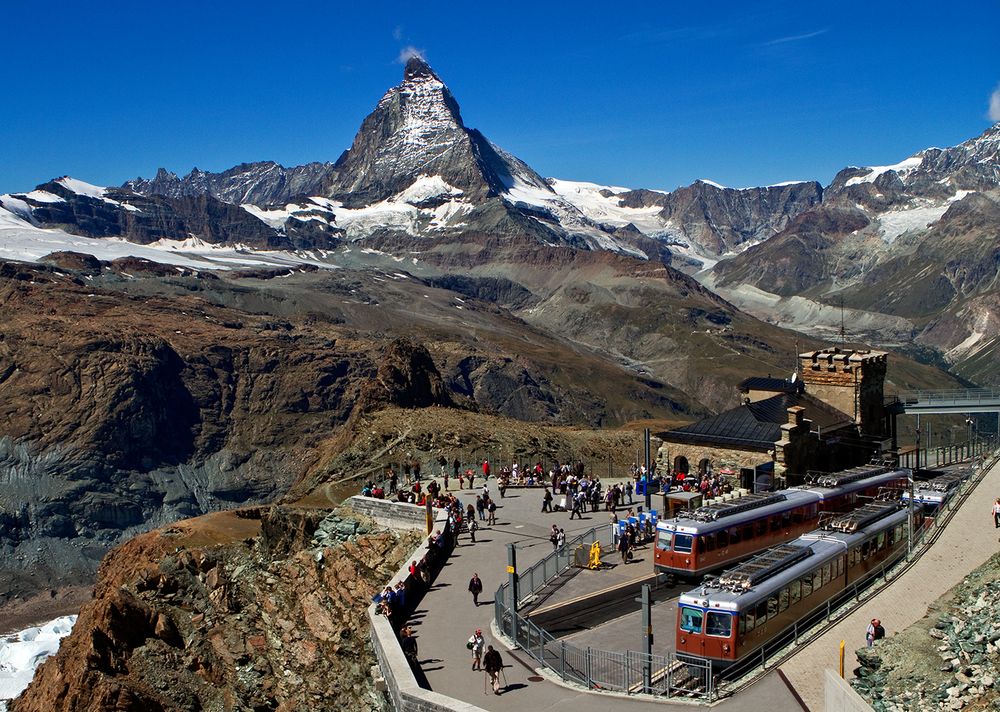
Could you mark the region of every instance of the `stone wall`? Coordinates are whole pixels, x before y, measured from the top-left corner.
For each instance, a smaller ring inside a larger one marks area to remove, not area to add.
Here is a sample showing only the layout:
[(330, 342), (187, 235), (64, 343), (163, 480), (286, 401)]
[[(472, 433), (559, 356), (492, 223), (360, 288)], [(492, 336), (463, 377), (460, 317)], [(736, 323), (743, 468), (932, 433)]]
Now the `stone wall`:
[(711, 445), (694, 445), (690, 444), (665, 442), (657, 453), (658, 469), (660, 473), (674, 472), (676, 459), (680, 455), (687, 459), (689, 466), (688, 471), (692, 473), (698, 472), (700, 462), (704, 459), (708, 459), (712, 466), (713, 471), (718, 471), (723, 464), (727, 465), (735, 469), (750, 468), (770, 462), (772, 457), (765, 451), (756, 451), (737, 449), (732, 449)]
[(883, 397), (887, 360), (886, 352), (845, 350), (833, 349), (799, 354), (801, 375), (807, 392), (853, 418), (866, 434), (882, 435), (884, 430), (884, 418)]
[[(420, 687), (407, 660), (402, 651), (398, 639), (390, 621), (377, 613), (374, 603), (367, 609), (371, 639), (392, 708), (396, 712), (485, 712), (482, 708)], [(381, 505), (398, 505), (419, 510), (422, 518), (424, 509), (415, 505), (405, 505), (375, 499), (376, 507), (367, 502), (373, 498), (352, 497), (351, 500), (362, 500), (360, 507), (369, 507), (378, 513), (388, 515), (398, 510)], [(428, 541), (426, 537), (405, 561), (419, 560), (428, 552)], [(408, 563), (404, 563), (387, 585), (394, 586), (408, 577)], [(435, 510), (439, 516), (435, 524), (436, 528), (443, 526), (446, 520), (443, 510)]]

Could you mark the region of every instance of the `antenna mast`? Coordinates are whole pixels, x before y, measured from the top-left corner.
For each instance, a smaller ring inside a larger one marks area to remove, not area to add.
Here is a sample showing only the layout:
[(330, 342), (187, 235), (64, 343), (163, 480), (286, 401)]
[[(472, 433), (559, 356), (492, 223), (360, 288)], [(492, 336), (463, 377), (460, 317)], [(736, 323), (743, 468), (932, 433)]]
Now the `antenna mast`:
[(841, 346), (844, 346), (846, 343), (846, 331), (845, 327), (844, 306), (844, 300), (842, 295), (840, 298), (841, 323), (840, 328), (840, 338)]

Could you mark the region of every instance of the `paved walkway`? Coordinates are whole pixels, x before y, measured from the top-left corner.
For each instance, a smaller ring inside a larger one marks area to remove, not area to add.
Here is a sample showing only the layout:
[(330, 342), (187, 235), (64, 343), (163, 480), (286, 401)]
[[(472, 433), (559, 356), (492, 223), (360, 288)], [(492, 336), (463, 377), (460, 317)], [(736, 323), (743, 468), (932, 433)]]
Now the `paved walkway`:
[[(637, 712), (670, 709), (692, 710), (690, 703), (658, 701), (607, 694), (590, 693), (547, 680), (534, 681), (536, 662), (521, 651), (510, 651), (491, 636), (490, 626), (493, 616), (493, 593), (506, 577), (506, 543), (518, 543), (518, 567), (523, 570), (552, 551), (547, 532), (553, 521), (565, 529), (568, 539), (597, 525), (605, 525), (609, 520), (608, 513), (601, 511), (570, 521), (567, 513), (540, 514), (542, 489), (508, 489), (507, 498), (498, 501), (497, 526), (480, 528), (475, 545), (465, 535), (410, 621), (418, 637), (420, 664), (431, 689), (489, 710), (551, 709), (584, 712), (628, 709)], [(770, 712), (800, 709), (782, 679), (771, 673), (737, 698), (721, 702), (720, 709)], [(484, 693), (484, 674), (471, 671), (471, 657), (464, 643), (477, 627), (483, 630), (488, 642), (502, 652), (508, 689), (500, 697)], [(478, 572), (485, 586), (477, 609), (466, 587), (473, 572)], [(658, 635), (669, 639), (673, 634), (665, 621), (656, 625)], [(458, 496), (463, 502), (474, 501), (475, 491), (467, 490)], [(490, 480), (491, 492), (496, 493), (494, 480)]]
[[(590, 693), (545, 679), (537, 681), (536, 662), (522, 651), (511, 651), (492, 638), (493, 594), (506, 576), (506, 545), (512, 541), (518, 544), (518, 566), (522, 571), (552, 550), (547, 534), (553, 521), (565, 529), (568, 539), (594, 526), (608, 524), (608, 514), (602, 510), (571, 521), (567, 512), (540, 514), (541, 489), (509, 489), (507, 499), (498, 500), (497, 525), (481, 528), (473, 545), (465, 535), (410, 621), (418, 636), (419, 658), (430, 689), (489, 710), (549, 709), (582, 712), (613, 710), (642, 712), (669, 709), (692, 710), (691, 703), (652, 700), (608, 694)], [(847, 640), (848, 668), (855, 667), (853, 651), (864, 645), (864, 632), (871, 617), (880, 617), (890, 635), (924, 616), (929, 605), (1000, 548), (991, 525), (991, 503), (1000, 490), (1000, 465), (994, 466), (984, 477), (931, 549), (899, 579), (780, 667), (812, 712), (823, 712), (823, 668), (836, 669), (840, 639)], [(801, 709), (793, 694), (774, 670), (735, 697), (717, 704), (717, 709), (770, 712)], [(503, 657), (508, 688), (500, 697), (484, 693), (484, 674), (471, 671), (471, 658), (464, 644), (475, 628), (482, 628), (489, 644), (495, 645)], [(585, 644), (619, 643), (639, 649), (634, 614), (571, 637)], [(478, 607), (474, 606), (466, 585), (473, 572), (479, 572), (485, 587)], [(669, 616), (659, 617), (653, 609), (658, 644), (673, 637)], [(458, 496), (465, 503), (474, 500), (475, 490), (466, 490)], [(490, 480), (490, 489), (495, 494), (495, 481)]]
[(910, 569), (880, 593), (865, 602), (854, 612), (807, 646), (787, 662), (780, 667), (812, 712), (824, 712), (823, 668), (839, 669), (839, 641), (846, 640), (845, 668), (849, 671), (857, 667), (854, 651), (865, 645), (865, 632), (871, 618), (880, 618), (889, 635), (904, 629), (925, 616), (929, 605), (957, 584), (970, 572), (1000, 550), (991, 515), (992, 502), (1000, 493), (1000, 462), (992, 467), (974, 489), (933, 545)]

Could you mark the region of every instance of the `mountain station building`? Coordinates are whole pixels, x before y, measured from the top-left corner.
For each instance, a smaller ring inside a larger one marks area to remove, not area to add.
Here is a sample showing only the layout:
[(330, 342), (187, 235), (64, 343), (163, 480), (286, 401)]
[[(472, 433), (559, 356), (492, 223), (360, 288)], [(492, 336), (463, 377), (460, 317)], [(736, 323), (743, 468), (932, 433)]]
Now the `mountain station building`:
[(789, 379), (750, 377), (739, 384), (742, 405), (691, 424), (657, 434), (662, 443), (657, 454), (659, 472), (739, 474), (743, 487), (772, 481), (790, 486), (801, 483), (808, 470), (837, 471), (868, 462), (891, 445), (892, 420), (883, 405), (887, 354), (879, 351), (834, 348), (798, 354), (798, 371)]

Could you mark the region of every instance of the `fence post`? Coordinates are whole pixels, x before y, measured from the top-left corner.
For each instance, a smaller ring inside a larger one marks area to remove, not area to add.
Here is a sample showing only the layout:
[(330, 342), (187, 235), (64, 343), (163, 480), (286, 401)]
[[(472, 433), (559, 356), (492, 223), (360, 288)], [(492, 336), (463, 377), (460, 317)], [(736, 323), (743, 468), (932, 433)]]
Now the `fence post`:
[(564, 680), (566, 679), (565, 666), (566, 646), (565, 641), (560, 641), (560, 677)]
[(592, 688), (592, 670), (591, 647), (588, 645), (587, 650), (586, 666), (587, 688), (588, 690)]

